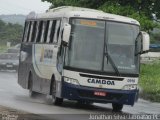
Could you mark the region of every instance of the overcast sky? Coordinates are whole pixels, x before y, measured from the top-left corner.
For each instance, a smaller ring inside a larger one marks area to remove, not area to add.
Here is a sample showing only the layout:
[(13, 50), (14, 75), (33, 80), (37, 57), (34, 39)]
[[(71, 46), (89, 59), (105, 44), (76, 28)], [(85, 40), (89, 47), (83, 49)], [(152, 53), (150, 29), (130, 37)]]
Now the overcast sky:
[(25, 15), (32, 11), (34, 11), (38, 13), (44, 12), (44, 11), (48, 9), (51, 4), (46, 2), (41, 2), (41, 0), (0, 0), (0, 14), (25, 14)]

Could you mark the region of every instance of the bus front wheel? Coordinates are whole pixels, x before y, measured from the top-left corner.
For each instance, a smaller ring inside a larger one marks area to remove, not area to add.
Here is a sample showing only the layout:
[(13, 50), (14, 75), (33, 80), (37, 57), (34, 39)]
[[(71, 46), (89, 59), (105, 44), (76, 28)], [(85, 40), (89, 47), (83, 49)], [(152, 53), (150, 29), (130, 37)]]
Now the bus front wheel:
[(63, 98), (56, 97), (56, 82), (54, 80), (52, 87), (52, 98), (53, 104), (57, 105), (61, 105), (63, 102)]
[(112, 103), (113, 112), (118, 112), (122, 111), (123, 107), (123, 104)]

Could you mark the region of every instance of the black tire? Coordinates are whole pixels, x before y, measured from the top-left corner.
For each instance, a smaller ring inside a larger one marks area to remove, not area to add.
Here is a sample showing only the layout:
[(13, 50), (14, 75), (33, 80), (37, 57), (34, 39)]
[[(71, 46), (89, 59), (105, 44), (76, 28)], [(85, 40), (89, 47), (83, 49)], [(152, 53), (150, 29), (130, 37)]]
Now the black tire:
[(36, 97), (38, 93), (33, 91), (33, 81), (32, 74), (30, 74), (29, 77), (29, 95), (31, 98), (35, 98)]
[(123, 108), (123, 104), (112, 103), (113, 112), (121, 112)]
[(56, 97), (56, 82), (54, 81), (52, 85), (52, 101), (54, 105), (59, 105), (57, 106), (62, 105), (63, 101), (63, 98)]

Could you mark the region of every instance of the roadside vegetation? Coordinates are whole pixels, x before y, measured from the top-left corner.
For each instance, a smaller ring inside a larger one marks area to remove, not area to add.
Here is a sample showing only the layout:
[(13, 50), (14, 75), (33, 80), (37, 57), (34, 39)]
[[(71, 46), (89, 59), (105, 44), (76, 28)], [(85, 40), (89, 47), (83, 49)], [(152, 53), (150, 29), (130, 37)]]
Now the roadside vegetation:
[(22, 26), (18, 24), (7, 23), (2, 20), (0, 20), (0, 52), (2, 52), (6, 51), (7, 47), (7, 42), (11, 42), (12, 44), (10, 45), (15, 45), (21, 41), (23, 30), (23, 26)]
[(7, 46), (5, 45), (0, 45), (0, 53), (5, 52), (7, 48)]
[(142, 93), (140, 95), (142, 98), (156, 102), (160, 102), (160, 61), (156, 61), (150, 64), (142, 64), (141, 67), (140, 81), (140, 85), (142, 89)]

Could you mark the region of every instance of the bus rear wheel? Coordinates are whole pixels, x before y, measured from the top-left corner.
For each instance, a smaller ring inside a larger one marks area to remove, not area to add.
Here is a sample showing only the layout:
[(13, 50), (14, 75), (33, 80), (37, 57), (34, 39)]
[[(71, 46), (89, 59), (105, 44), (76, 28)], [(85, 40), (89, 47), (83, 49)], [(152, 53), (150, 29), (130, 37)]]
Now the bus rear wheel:
[(35, 98), (36, 97), (38, 93), (34, 92), (33, 89), (33, 78), (31, 74), (29, 76), (29, 95), (31, 98)]
[(118, 112), (122, 111), (123, 107), (123, 104), (112, 103), (113, 112)]
[(54, 105), (62, 105), (63, 101), (63, 98), (56, 97), (56, 82), (54, 80), (52, 87), (52, 101)]

